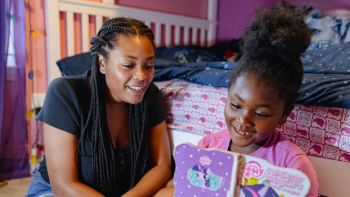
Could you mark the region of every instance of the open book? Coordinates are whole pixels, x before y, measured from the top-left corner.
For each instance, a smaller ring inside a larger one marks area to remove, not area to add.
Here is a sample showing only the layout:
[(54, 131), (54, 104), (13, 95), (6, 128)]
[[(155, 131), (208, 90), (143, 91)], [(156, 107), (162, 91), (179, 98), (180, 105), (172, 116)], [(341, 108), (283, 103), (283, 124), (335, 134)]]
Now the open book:
[(295, 197), (306, 196), (310, 188), (310, 182), (308, 178), (303, 172), (293, 169), (284, 168), (275, 166), (262, 159), (250, 156), (217, 149), (204, 149), (188, 143), (184, 143), (177, 146), (174, 150), (174, 156), (176, 165), (176, 169), (174, 177), (175, 197), (231, 197)]

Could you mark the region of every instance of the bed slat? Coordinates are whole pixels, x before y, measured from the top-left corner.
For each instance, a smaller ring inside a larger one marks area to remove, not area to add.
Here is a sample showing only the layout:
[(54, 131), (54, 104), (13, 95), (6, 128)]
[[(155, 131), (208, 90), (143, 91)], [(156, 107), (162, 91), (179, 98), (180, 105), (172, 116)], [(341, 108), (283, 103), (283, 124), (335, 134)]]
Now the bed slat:
[(98, 32), (102, 26), (103, 22), (103, 17), (100, 15), (96, 15), (96, 36)]
[(68, 12), (66, 13), (67, 35), (67, 50), (68, 56), (73, 56), (75, 53), (75, 49), (74, 32), (74, 13), (72, 12)]
[(189, 27), (184, 27), (184, 45), (189, 45)]
[(156, 47), (159, 47), (161, 44), (161, 23), (156, 23), (155, 28), (155, 43)]
[(150, 29), (151, 27), (151, 22), (149, 21), (145, 21), (145, 25), (149, 27)]
[(192, 28), (192, 45), (197, 45), (198, 41), (197, 39), (198, 35), (197, 37), (198, 29), (196, 28)]
[(170, 24), (166, 24), (166, 35), (165, 44), (167, 47), (171, 45), (171, 25)]
[(175, 45), (180, 45), (180, 27), (181, 26), (177, 25), (175, 27)]
[(200, 46), (203, 46), (204, 48), (206, 39), (205, 36), (205, 32), (206, 30), (205, 29), (201, 29), (200, 32)]
[(88, 52), (89, 50), (89, 18), (88, 14), (82, 14), (82, 47), (83, 52)]

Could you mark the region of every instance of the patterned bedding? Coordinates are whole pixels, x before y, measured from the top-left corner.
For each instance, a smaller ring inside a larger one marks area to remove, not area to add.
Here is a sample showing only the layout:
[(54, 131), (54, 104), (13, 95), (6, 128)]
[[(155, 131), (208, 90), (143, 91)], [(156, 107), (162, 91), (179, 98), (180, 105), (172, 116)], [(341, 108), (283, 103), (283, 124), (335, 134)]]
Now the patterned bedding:
[[(309, 155), (345, 162), (350, 162), (350, 109), (328, 107), (297, 105), (288, 118), (287, 123), (276, 128), (281, 131), (293, 142)], [(191, 133), (202, 136), (206, 136), (227, 128), (224, 117), (224, 111), (227, 95), (227, 88), (223, 87), (217, 87), (195, 84), (184, 80), (176, 79), (166, 81), (155, 82), (161, 91), (164, 97), (168, 128), (184, 132)]]

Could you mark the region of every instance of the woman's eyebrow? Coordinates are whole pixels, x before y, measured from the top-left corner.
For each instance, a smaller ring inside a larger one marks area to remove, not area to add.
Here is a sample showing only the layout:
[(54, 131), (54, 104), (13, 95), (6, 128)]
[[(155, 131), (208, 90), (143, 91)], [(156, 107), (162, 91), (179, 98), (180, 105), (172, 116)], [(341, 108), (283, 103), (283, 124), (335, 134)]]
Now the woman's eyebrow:
[[(122, 57), (126, 57), (136, 60), (139, 58), (129, 55), (125, 55)], [(147, 60), (155, 59), (155, 56), (150, 56), (152, 57), (148, 57)]]
[(122, 57), (126, 57), (137, 60), (139, 58), (129, 55), (125, 55)]

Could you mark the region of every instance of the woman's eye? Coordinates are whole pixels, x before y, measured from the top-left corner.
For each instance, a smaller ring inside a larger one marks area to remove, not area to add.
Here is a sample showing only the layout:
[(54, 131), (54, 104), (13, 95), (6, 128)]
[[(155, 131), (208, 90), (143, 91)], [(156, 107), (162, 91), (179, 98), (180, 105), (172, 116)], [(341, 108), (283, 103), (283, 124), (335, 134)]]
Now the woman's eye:
[(127, 68), (132, 68), (134, 66), (130, 65), (122, 65)]
[(154, 65), (147, 65), (147, 67), (145, 68), (149, 69), (153, 69), (154, 67)]
[(241, 107), (233, 103), (231, 103), (231, 106), (235, 109), (241, 109)]
[(270, 115), (265, 115), (257, 113), (255, 113), (258, 117), (262, 118), (266, 118), (272, 116)]

